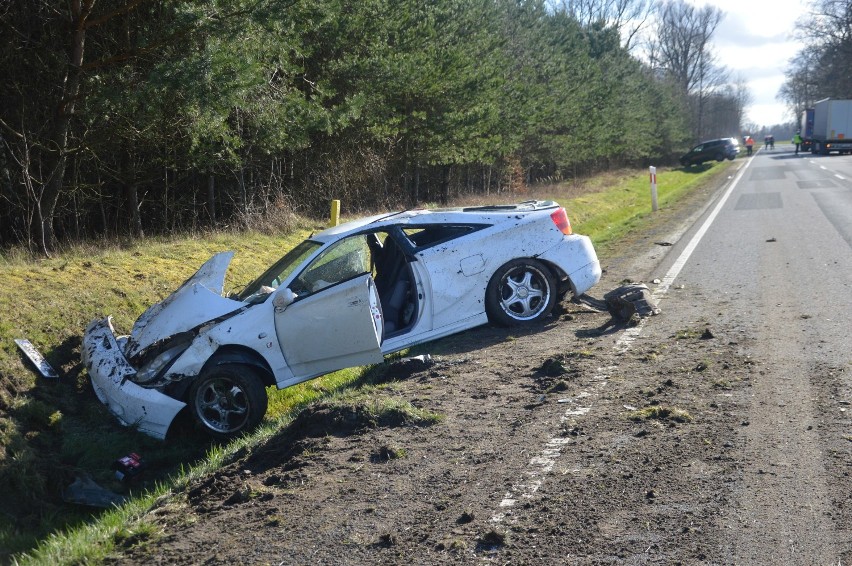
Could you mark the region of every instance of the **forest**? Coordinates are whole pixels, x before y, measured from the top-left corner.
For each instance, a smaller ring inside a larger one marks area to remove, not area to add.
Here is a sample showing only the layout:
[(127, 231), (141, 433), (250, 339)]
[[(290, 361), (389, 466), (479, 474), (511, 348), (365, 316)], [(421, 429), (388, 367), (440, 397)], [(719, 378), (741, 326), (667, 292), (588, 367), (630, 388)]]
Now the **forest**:
[(737, 135), (748, 95), (714, 61), (708, 45), (723, 14), (713, 7), (697, 8), (683, 0), (572, 0), (559, 3), (540, 0), (175, 0), (168, 2), (149, 0), (0, 0), (0, 66), (5, 74), (0, 86), (0, 249), (18, 245), (47, 256), (73, 242), (231, 228), (276, 227), (286, 215), (324, 213), (330, 199), (343, 199), (345, 212), (446, 203), (459, 195), (522, 194), (529, 183), (564, 180), (615, 167), (666, 163), (698, 138)]

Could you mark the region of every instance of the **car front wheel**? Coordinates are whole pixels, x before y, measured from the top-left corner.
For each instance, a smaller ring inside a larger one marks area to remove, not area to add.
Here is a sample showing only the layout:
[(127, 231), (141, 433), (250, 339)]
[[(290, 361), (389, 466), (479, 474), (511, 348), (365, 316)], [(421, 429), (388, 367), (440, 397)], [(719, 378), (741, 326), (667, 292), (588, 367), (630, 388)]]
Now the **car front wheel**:
[(506, 326), (520, 325), (539, 321), (549, 315), (556, 303), (556, 291), (555, 280), (546, 266), (539, 261), (532, 259), (516, 259), (505, 264), (495, 272), (486, 289), (486, 310), (490, 319), (494, 322)]
[(221, 440), (227, 440), (238, 436), (256, 427), (266, 413), (268, 401), (264, 385), (258, 375), (251, 367), (238, 364), (223, 364), (204, 370), (195, 381), (190, 389), (189, 402), (194, 420), (210, 435)]

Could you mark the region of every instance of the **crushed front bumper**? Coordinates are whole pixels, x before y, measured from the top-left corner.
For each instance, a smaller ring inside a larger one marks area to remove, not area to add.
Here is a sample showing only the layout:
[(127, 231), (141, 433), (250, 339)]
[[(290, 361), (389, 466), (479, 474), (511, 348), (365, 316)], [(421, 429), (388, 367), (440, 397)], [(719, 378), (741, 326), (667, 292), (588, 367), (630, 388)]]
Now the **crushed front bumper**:
[(155, 438), (164, 439), (172, 421), (185, 404), (153, 389), (144, 388), (129, 380), (136, 374), (136, 369), (132, 367), (123, 354), (117, 341), (110, 317), (91, 322), (84, 333), (81, 356), (83, 363), (87, 369), (96, 395), (125, 426), (131, 426)]

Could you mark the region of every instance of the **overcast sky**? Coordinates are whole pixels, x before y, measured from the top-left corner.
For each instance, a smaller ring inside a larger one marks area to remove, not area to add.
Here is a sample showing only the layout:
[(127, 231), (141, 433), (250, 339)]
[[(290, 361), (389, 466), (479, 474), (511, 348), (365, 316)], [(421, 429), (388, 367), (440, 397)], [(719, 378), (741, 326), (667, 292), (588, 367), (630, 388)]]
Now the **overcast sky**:
[(793, 36), (796, 20), (807, 12), (806, 4), (801, 0), (688, 0), (697, 6), (712, 5), (722, 10), (725, 15), (713, 36), (714, 52), (721, 63), (731, 71), (733, 77), (740, 75), (746, 80), (753, 101), (746, 109), (747, 123), (769, 126), (793, 120), (784, 104), (775, 98), (785, 78), (784, 73), (790, 60), (800, 49)]

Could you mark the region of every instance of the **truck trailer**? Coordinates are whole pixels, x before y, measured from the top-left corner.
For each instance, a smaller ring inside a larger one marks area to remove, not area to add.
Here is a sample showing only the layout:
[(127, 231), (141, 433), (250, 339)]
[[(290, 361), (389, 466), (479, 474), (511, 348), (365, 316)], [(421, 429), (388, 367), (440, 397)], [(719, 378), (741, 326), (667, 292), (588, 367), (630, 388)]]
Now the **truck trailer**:
[(807, 152), (811, 152), (813, 145), (814, 112), (813, 107), (804, 110), (802, 114), (800, 134), (802, 138), (801, 150)]
[(825, 99), (814, 103), (812, 144), (811, 149), (812, 153), (826, 155), (832, 152), (845, 153), (852, 153), (852, 100), (839, 100)]

